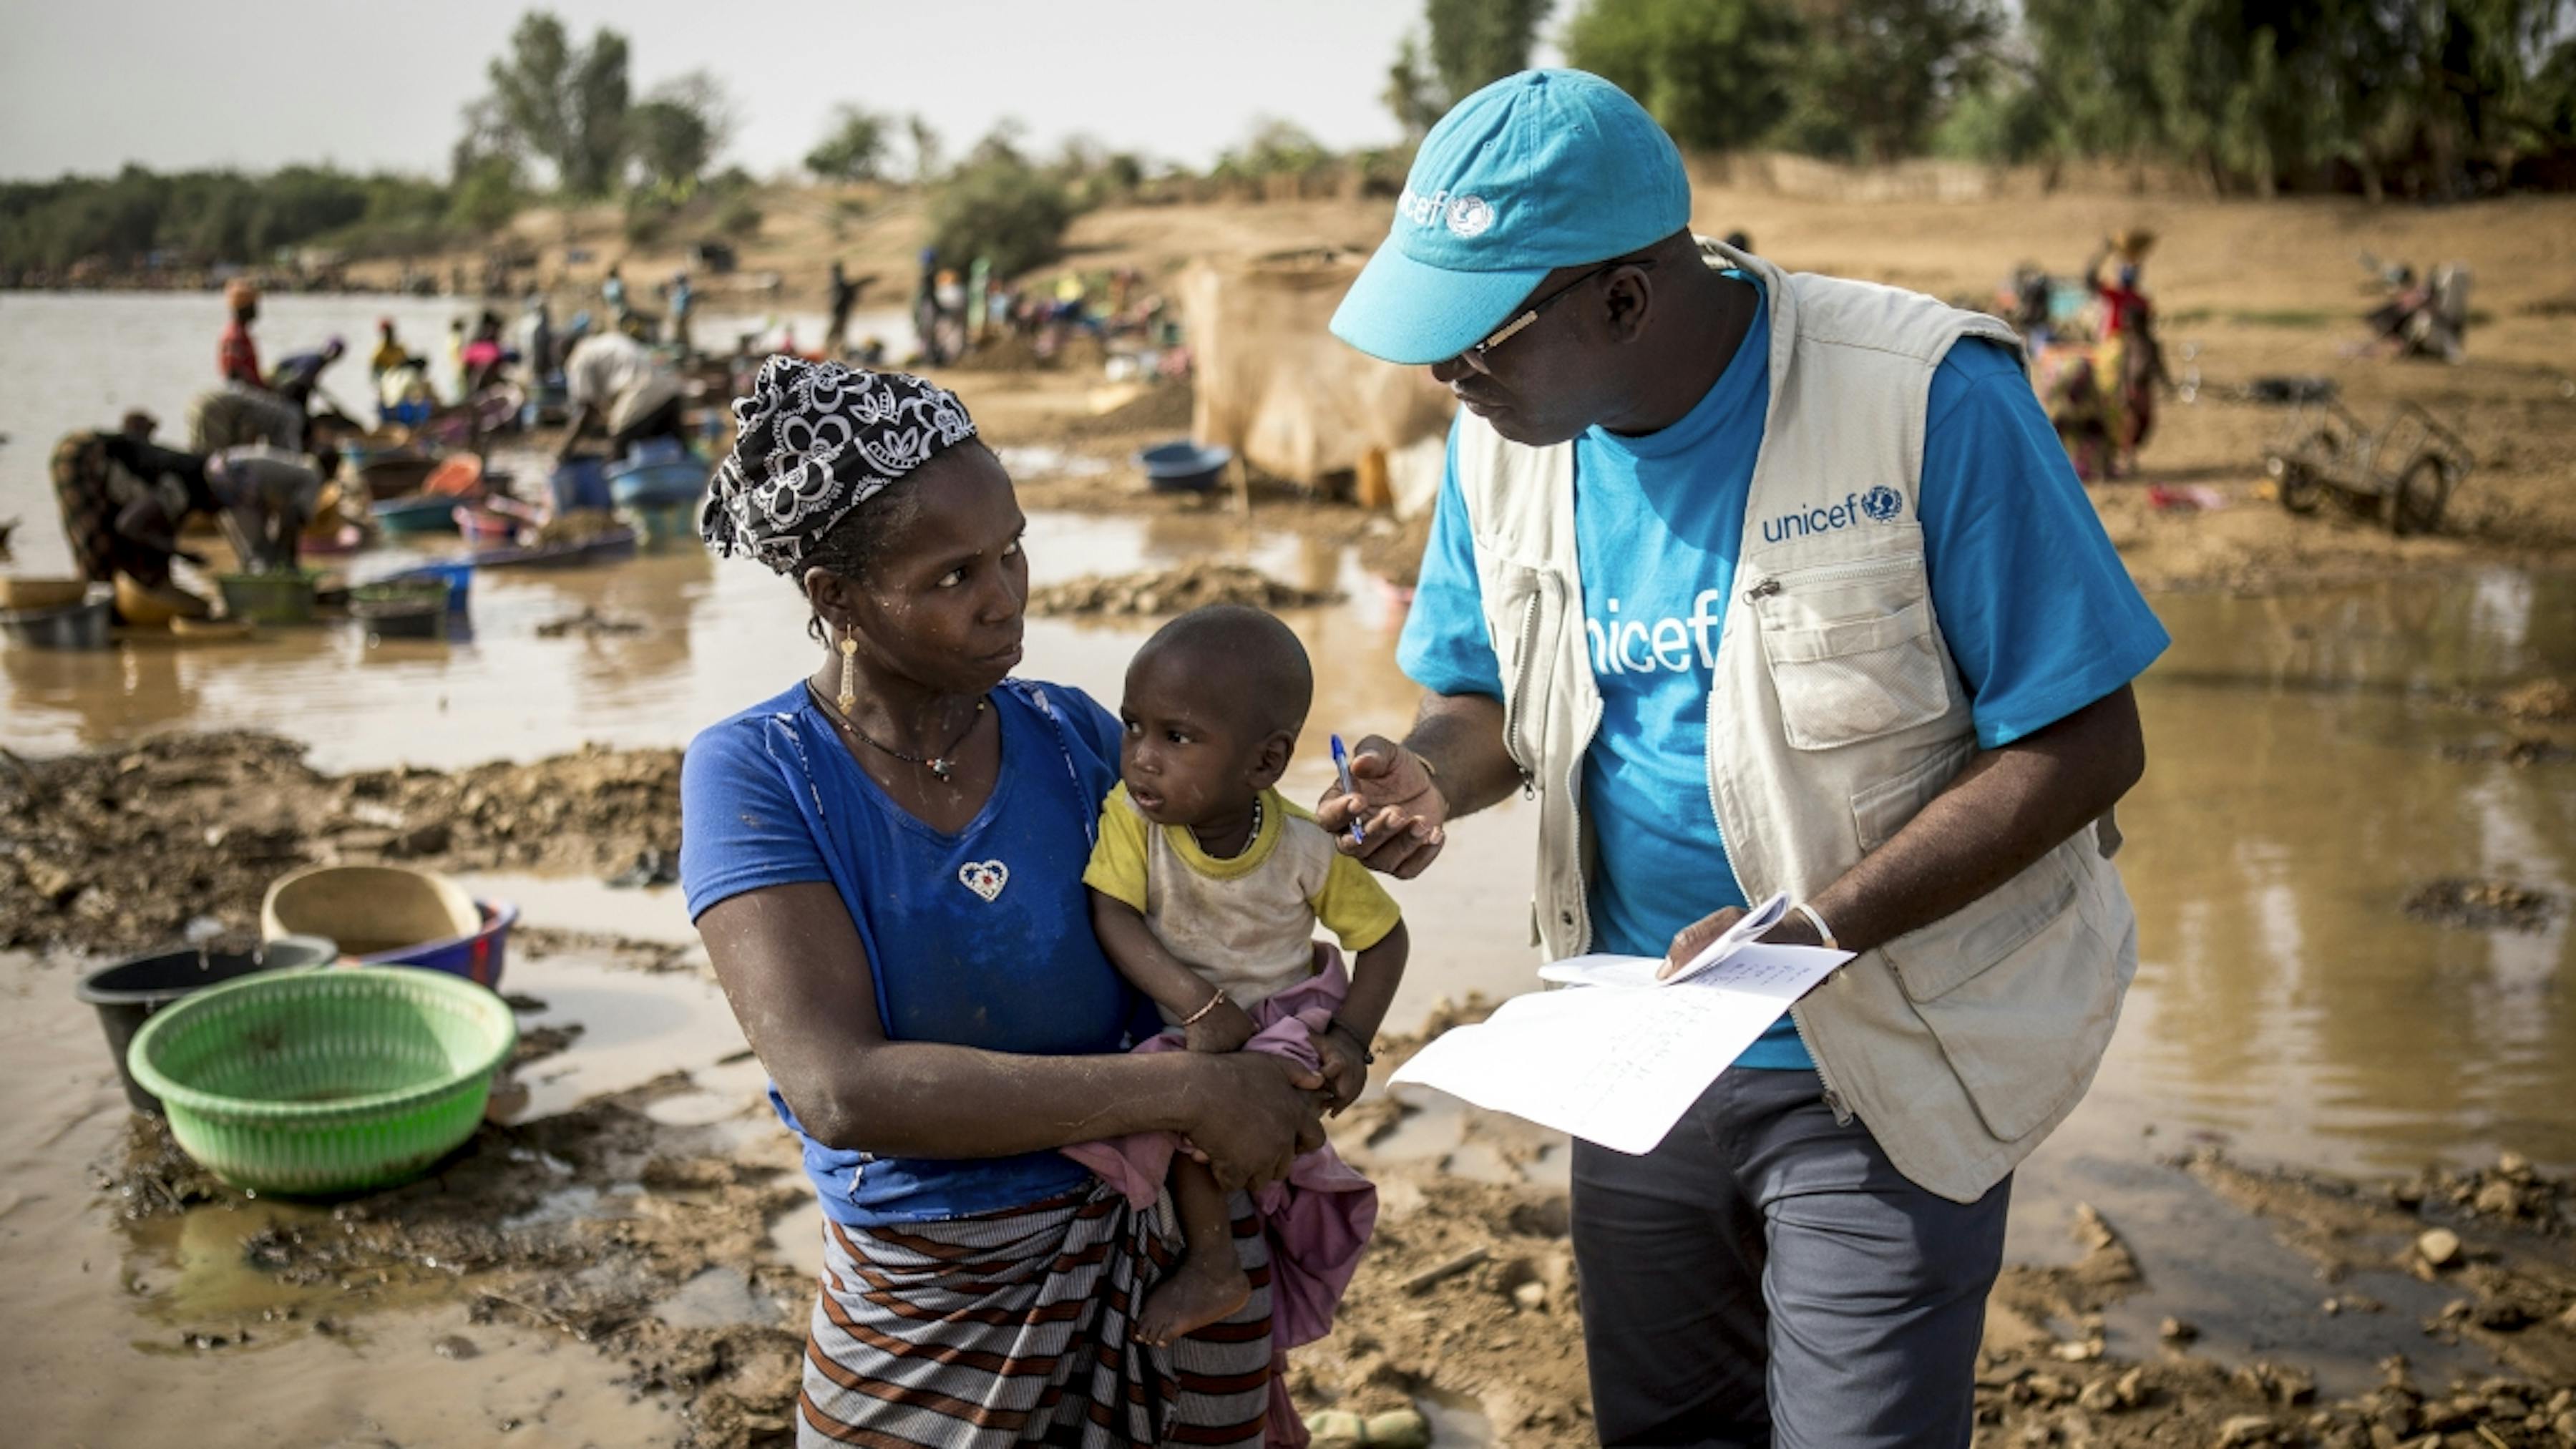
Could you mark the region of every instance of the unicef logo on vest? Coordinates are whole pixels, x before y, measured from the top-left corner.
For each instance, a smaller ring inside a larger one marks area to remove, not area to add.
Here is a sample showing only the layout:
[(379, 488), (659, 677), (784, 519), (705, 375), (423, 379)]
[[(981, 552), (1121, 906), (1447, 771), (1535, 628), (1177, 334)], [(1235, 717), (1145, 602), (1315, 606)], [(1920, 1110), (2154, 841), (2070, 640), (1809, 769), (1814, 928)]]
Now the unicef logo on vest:
[(1774, 543), (1836, 531), (1856, 525), (1863, 519), (1883, 523), (1893, 521), (1903, 509), (1903, 497), (1892, 488), (1881, 484), (1857, 495), (1848, 495), (1840, 505), (1820, 506), (1763, 520), (1760, 531), (1765, 542)]

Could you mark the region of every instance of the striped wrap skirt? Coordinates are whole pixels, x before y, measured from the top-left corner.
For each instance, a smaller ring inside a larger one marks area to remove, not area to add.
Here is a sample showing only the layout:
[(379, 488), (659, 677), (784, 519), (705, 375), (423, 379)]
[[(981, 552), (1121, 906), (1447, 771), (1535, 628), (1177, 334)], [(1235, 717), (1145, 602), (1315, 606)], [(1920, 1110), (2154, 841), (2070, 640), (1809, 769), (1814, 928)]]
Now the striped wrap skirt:
[(1084, 1190), (1006, 1212), (952, 1220), (861, 1228), (825, 1221), (825, 1262), (809, 1333), (798, 1411), (799, 1449), (845, 1444), (884, 1449), (986, 1449), (1033, 1443), (1103, 1449), (1134, 1445), (1261, 1446), (1275, 1406), (1287, 1410), (1272, 1346), (1269, 1251), (1248, 1197), (1233, 1197), (1235, 1242), (1254, 1289), (1242, 1311), (1166, 1349), (1137, 1346), (1129, 1338), (1133, 1315), (1149, 1288), (1178, 1258), (1178, 1240), (1159, 1226), (1163, 1209), (1135, 1210), (1116, 1192), (1096, 1182)]

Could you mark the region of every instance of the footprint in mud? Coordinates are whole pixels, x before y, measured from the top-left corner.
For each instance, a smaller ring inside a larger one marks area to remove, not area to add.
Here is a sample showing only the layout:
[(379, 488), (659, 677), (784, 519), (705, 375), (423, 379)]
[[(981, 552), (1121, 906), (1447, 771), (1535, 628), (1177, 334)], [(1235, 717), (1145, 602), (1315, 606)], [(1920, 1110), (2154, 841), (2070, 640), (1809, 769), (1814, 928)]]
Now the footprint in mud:
[(2431, 923), (2477, 929), (2505, 929), (2528, 933), (2541, 931), (2564, 905), (2550, 893), (2498, 878), (2478, 879), (2453, 877), (2430, 881), (2410, 893), (2401, 906), (2408, 916)]

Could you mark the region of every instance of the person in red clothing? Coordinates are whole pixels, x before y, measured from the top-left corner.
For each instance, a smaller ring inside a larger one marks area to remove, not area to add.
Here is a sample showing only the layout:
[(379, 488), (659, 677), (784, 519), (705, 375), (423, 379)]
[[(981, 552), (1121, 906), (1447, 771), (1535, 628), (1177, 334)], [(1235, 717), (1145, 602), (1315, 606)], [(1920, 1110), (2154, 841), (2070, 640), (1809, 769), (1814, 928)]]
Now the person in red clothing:
[(218, 359), (220, 376), (227, 382), (236, 382), (255, 388), (265, 387), (256, 347), (248, 329), (258, 316), (258, 291), (254, 285), (243, 279), (236, 279), (226, 284), (225, 295), (232, 319), (220, 336)]
[[(2153, 307), (2141, 287), (2141, 267), (2154, 239), (2151, 233), (2134, 230), (2107, 239), (2088, 264), (2085, 275), (2102, 308), (2101, 343), (2095, 354), (2096, 381), (2105, 405), (2109, 431), (2118, 451), (2109, 466), (2113, 472), (2135, 472), (2138, 452), (2155, 424), (2157, 384), (2169, 383), (2154, 326)], [(2118, 259), (2107, 281), (2103, 275), (2104, 264)]]

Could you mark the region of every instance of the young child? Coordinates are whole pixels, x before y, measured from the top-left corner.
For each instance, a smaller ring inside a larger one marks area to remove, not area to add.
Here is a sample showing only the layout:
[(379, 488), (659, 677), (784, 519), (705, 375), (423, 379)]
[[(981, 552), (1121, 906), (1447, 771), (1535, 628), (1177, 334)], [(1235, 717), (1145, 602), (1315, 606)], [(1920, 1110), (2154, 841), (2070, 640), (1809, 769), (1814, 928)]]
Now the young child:
[[(1365, 1087), (1368, 1049), (1400, 981), (1408, 944), (1398, 908), (1379, 883), (1274, 787), (1290, 762), (1313, 692), (1305, 650), (1284, 623), (1256, 609), (1218, 605), (1182, 615), (1156, 633), (1130, 663), (1122, 706), (1122, 783), (1107, 798), (1086, 879), (1099, 941), (1125, 977), (1155, 1002), (1172, 1028), (1138, 1049), (1228, 1052), (1250, 1047), (1296, 1057), (1322, 1072), (1338, 1112)], [(1151, 1202), (1168, 1156), (1170, 1189), (1187, 1245), (1182, 1263), (1142, 1304), (1133, 1336), (1145, 1344), (1163, 1345), (1239, 1310), (1251, 1289), (1236, 1255), (1226, 1196), (1203, 1163), (1172, 1153), (1165, 1135), (1155, 1156), (1137, 1157), (1138, 1139), (1067, 1149), (1106, 1178)], [(1289, 1195), (1264, 1193), (1280, 1347), (1321, 1337), (1375, 1217), (1374, 1190), (1326, 1147), (1298, 1158)], [(1329, 950), (1321, 971), (1312, 933), (1320, 920), (1356, 958), (1346, 979)]]

